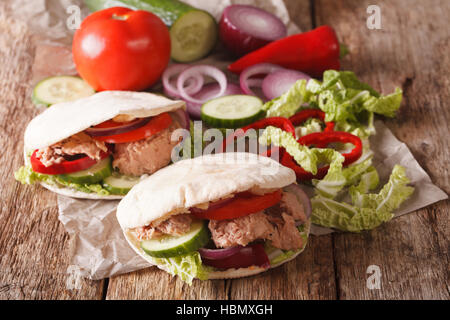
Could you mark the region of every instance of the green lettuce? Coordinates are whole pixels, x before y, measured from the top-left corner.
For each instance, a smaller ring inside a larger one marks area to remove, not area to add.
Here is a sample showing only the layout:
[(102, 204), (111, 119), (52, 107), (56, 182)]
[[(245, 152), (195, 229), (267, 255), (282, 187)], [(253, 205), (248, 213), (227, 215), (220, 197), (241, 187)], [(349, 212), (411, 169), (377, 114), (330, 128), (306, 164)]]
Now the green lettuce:
[(163, 269), (169, 273), (175, 276), (179, 276), (181, 280), (182, 280), (191, 285), (194, 278), (197, 278), (201, 280), (207, 280), (209, 272), (211, 272), (213, 268), (203, 265), (200, 254), (197, 252), (193, 252), (188, 254), (183, 255), (169, 258), (157, 258), (146, 255), (147, 259), (152, 263)]
[(369, 170), (361, 176), (360, 183), (356, 186), (351, 186), (349, 191), (352, 198), (353, 205), (344, 202), (340, 202), (318, 195), (311, 200), (313, 212), (312, 213), (312, 222), (319, 225), (346, 231), (357, 232), (373, 229), (382, 223), (390, 220), (394, 216), (393, 211), (399, 207), (402, 203), (412, 195), (415, 189), (406, 185), (410, 182), (406, 175), (405, 170), (401, 165), (396, 165), (391, 174), (389, 180), (379, 192), (374, 194), (367, 194), (368, 191), (375, 188), (378, 183), (378, 175), (374, 167), (369, 167)]
[(37, 173), (32, 170), (31, 166), (27, 165), (20, 168), (14, 173), (15, 179), (23, 184), (33, 184), (37, 182), (43, 182), (47, 184), (56, 186), (61, 187), (66, 187), (74, 189), (81, 192), (90, 193), (96, 193), (100, 195), (110, 195), (111, 193), (100, 184), (80, 184), (68, 182), (61, 179), (56, 175), (48, 175)]
[(306, 88), (307, 84), (306, 80), (298, 80), (288, 91), (279, 97), (272, 100), (263, 105), (262, 109), (266, 112), (266, 117), (284, 117), (288, 118), (296, 113), (296, 112), (300, 107), (303, 103), (308, 101), (310, 93)]

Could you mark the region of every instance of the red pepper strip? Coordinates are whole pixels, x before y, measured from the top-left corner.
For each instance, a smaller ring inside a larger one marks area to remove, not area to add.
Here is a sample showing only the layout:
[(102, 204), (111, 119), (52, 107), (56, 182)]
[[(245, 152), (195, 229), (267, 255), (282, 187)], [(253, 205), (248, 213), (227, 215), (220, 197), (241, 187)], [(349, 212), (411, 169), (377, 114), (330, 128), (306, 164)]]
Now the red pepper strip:
[[(353, 144), (355, 146), (350, 152), (343, 154), (345, 160), (343, 165), (346, 166), (358, 160), (362, 154), (362, 142), (360, 138), (352, 134), (345, 132), (332, 132), (314, 133), (304, 136), (297, 140), (300, 144), (308, 146), (315, 145), (327, 145), (334, 142), (349, 143)], [(316, 175), (311, 174), (299, 166), (292, 157), (292, 156), (285, 152), (281, 160), (282, 164), (294, 170), (298, 180), (322, 179), (328, 173), (329, 166), (319, 168)]]
[(324, 25), (311, 31), (294, 35), (272, 42), (265, 46), (244, 56), (232, 64), (227, 67), (231, 72), (238, 73), (242, 72), (246, 68), (259, 63), (270, 63), (277, 64), (286, 68), (299, 70), (313, 77), (321, 77), (324, 71), (331, 69), (340, 70), (340, 64), (339, 60), (340, 52), (340, 46), (335, 31), (329, 26)]
[[(323, 111), (316, 109), (305, 109), (290, 117), (289, 119), (295, 127), (301, 124), (307, 120), (311, 118), (315, 118), (320, 120), (324, 122), (326, 126), (323, 132), (330, 132), (334, 131), (335, 122), (325, 122), (325, 114)], [(327, 146), (325, 145), (317, 145), (317, 147), (321, 148), (325, 148)]]
[[(244, 127), (230, 135), (225, 139), (222, 145), (220, 152), (224, 152), (226, 150), (226, 146), (231, 143), (237, 138), (243, 136), (249, 129), (253, 129), (257, 130), (259, 129), (263, 129), (269, 126), (273, 126), (281, 129), (292, 134), (295, 138), (295, 129), (289, 119), (281, 117), (271, 117), (262, 119)], [(263, 154), (264, 155), (268, 154), (267, 153)]]
[[(32, 155), (30, 159), (31, 164), (33, 171), (38, 173), (50, 175), (66, 174), (80, 171), (88, 168), (96, 164), (98, 161), (87, 156), (74, 160), (70, 161), (66, 160), (60, 163), (56, 163), (48, 167), (45, 166), (36, 156), (37, 150), (35, 150)], [(100, 152), (100, 158), (102, 159), (106, 158), (110, 153), (109, 149), (108, 152)]]

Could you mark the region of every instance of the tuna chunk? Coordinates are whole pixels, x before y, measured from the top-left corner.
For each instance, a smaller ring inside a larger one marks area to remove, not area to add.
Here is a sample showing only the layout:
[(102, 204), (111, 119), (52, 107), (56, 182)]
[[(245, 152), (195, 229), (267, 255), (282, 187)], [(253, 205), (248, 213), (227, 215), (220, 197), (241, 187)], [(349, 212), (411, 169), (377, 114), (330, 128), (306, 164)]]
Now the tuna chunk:
[(168, 165), (171, 160), (171, 154), (173, 147), (177, 145), (179, 141), (171, 141), (171, 135), (179, 126), (175, 121), (170, 127), (155, 134), (145, 139), (134, 142), (116, 144), (113, 155), (113, 167), (117, 168), (122, 174), (136, 176), (140, 176), (144, 174), (151, 174)]
[(209, 228), (211, 232), (213, 241), (217, 247), (225, 248), (240, 245), (244, 246), (258, 239), (265, 240), (271, 240), (274, 247), (286, 250), (295, 250), (301, 248), (303, 244), (303, 240), (295, 224), (296, 220), (306, 221), (302, 206), (300, 205), (293, 194), (293, 199), (287, 192), (283, 192), (282, 201), (276, 205), (263, 211), (238, 218), (227, 220), (211, 220), (209, 223)]
[(56, 163), (60, 163), (65, 160), (65, 156), (71, 156), (80, 154), (84, 154), (95, 160), (101, 160), (100, 156), (102, 152), (106, 152), (108, 149), (104, 142), (95, 140), (85, 133), (81, 132), (48, 147), (38, 150), (36, 154), (37, 158), (47, 167), (48, 167)]
[(151, 224), (148, 226), (137, 228), (134, 231), (137, 239), (142, 240), (157, 238), (165, 234), (176, 236), (179, 236), (188, 232), (190, 228), (192, 220), (190, 216), (185, 214), (178, 215), (174, 215), (155, 226)]

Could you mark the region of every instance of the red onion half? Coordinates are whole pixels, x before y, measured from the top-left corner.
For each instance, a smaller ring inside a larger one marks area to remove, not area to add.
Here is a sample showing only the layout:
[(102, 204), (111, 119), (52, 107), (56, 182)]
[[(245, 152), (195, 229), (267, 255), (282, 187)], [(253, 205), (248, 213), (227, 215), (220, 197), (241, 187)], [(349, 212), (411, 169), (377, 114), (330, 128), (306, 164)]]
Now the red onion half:
[(256, 79), (250, 79), (252, 76), (271, 73), (275, 71), (283, 69), (283, 68), (277, 65), (266, 63), (260, 63), (262, 64), (257, 64), (247, 68), (241, 73), (240, 78), (240, 85), (242, 90), (244, 94), (251, 95), (255, 96), (256, 95), (250, 88), (251, 84), (256, 85), (254, 84), (259, 84), (259, 81), (256, 81)]
[(228, 50), (236, 55), (241, 56), (260, 48), (272, 41), (286, 37), (287, 33), (287, 29), (283, 22), (276, 16), (268, 12), (253, 6), (243, 5), (230, 5), (224, 9), (219, 25), (219, 34), (222, 42)]
[(298, 80), (304, 79), (308, 81), (311, 78), (307, 75), (299, 71), (286, 69), (277, 70), (270, 74), (265, 77), (262, 83), (262, 90), (266, 98), (270, 100), (274, 99), (280, 96), (289, 90), (294, 84)]

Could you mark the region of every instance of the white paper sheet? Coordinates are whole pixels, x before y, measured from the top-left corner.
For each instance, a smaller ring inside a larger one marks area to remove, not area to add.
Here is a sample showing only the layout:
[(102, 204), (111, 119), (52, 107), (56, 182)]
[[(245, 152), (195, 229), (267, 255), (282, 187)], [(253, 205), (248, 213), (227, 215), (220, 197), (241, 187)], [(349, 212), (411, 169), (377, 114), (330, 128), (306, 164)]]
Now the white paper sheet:
[[(78, 200), (58, 195), (59, 218), (66, 230), (71, 236), (70, 263), (79, 267), (83, 276), (93, 279), (100, 279), (148, 267), (148, 263), (134, 253), (123, 236), (115, 216), (115, 207), (119, 201)], [(371, 140), (371, 145), (375, 154), (374, 163), (379, 172), (381, 184), (386, 182), (392, 169), (395, 164), (400, 164), (405, 167), (415, 189), (413, 196), (396, 212), (396, 216), (412, 212), (418, 209), (447, 198), (446, 194), (431, 182), (430, 178), (417, 162), (405, 144), (396, 139), (389, 129), (381, 121), (376, 122), (377, 133)], [(81, 5), (81, 0), (14, 0), (11, 7), (16, 9), (16, 16), (27, 21), (38, 37), (38, 48), (42, 50), (45, 62), (45, 52), (62, 57), (60, 69), (69, 72), (73, 72), (73, 64), (67, 57), (73, 31), (66, 28), (66, 20), (69, 15), (65, 9), (72, 4)], [(230, 4), (238, 3), (255, 5), (274, 13), (286, 23), (290, 34), (301, 31), (289, 18), (288, 12), (282, 0), (224, 0), (220, 1), (202, 0), (184, 0), (192, 5), (203, 8), (209, 12), (218, 19), (224, 7)], [(197, 63), (206, 63), (213, 64), (224, 70), (229, 62), (226, 55), (220, 51)], [(330, 233), (334, 230), (315, 226), (311, 229), (313, 234), (318, 235)], [(37, 65), (37, 77), (42, 76), (42, 65)], [(82, 17), (87, 14), (86, 8), (81, 7)], [(48, 47), (57, 44), (54, 50)], [(56, 53), (61, 50), (61, 54)]]

